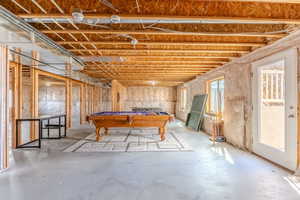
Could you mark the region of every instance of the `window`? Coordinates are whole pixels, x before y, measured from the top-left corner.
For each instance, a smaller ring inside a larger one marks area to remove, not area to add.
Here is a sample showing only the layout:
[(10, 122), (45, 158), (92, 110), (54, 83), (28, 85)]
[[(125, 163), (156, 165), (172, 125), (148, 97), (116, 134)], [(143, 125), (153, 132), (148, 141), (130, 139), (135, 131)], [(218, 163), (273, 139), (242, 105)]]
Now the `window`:
[(180, 93), (180, 109), (181, 111), (185, 111), (186, 110), (187, 98), (187, 88), (181, 88)]
[(207, 109), (207, 113), (217, 115), (222, 115), (224, 108), (224, 79), (223, 77), (221, 78), (215, 79), (208, 82), (207, 88), (208, 98)]

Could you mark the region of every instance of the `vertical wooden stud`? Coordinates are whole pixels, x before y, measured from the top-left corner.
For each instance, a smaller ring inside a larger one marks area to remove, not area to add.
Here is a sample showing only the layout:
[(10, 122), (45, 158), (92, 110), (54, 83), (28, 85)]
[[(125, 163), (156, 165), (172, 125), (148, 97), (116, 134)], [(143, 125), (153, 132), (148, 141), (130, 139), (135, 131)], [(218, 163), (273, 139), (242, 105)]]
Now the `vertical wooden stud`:
[(1, 142), (0, 149), (0, 170), (7, 168), (9, 163), (8, 162), (8, 123), (9, 119), (8, 112), (8, 102), (9, 80), (9, 75), (8, 54), (8, 50), (6, 46), (1, 44), (0, 47), (0, 103), (0, 144)]
[(71, 121), (72, 117), (72, 82), (69, 78), (67, 81), (66, 79), (66, 96), (65, 100), (66, 110), (67, 120), (66, 124), (67, 122), (67, 126), (69, 129), (72, 125), (72, 119)]
[(86, 100), (85, 89), (85, 84), (82, 83), (80, 86), (80, 113), (81, 117), (80, 120), (82, 125), (85, 121), (86, 114), (85, 113), (86, 103), (85, 98)]
[[(15, 149), (17, 145), (16, 142), (16, 119), (21, 118), (22, 112), (22, 102), (23, 104), (22, 97), (23, 97), (22, 90), (22, 71), (21, 56), (17, 53), (21, 53), (21, 49), (16, 49), (17, 54), (16, 52), (14, 55), (14, 65), (10, 65), (13, 74), (13, 78), (12, 83), (13, 81), (13, 89), (12, 87), (13, 95), (13, 105), (12, 128), (12, 148)], [(21, 128), (19, 128), (19, 131), (18, 140), (21, 144)]]
[[(31, 72), (32, 88), (32, 94), (31, 105), (32, 117), (34, 118), (38, 117), (38, 93), (39, 87), (38, 80), (39, 78), (38, 67), (39, 53), (35, 51), (32, 51), (32, 59), (33, 57), (32, 63), (32, 67), (30, 71)], [(37, 133), (38, 133), (36, 124), (37, 123), (33, 122), (31, 124), (31, 132), (30, 136), (31, 140), (37, 139), (38, 137)]]

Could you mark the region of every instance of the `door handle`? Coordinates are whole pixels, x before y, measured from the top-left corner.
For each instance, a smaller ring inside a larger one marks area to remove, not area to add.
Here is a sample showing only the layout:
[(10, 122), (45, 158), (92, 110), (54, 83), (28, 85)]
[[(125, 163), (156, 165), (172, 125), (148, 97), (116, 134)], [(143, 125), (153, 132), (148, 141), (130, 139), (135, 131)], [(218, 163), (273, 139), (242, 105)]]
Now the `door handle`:
[(295, 118), (295, 115), (294, 114), (290, 114), (289, 113), (288, 118)]

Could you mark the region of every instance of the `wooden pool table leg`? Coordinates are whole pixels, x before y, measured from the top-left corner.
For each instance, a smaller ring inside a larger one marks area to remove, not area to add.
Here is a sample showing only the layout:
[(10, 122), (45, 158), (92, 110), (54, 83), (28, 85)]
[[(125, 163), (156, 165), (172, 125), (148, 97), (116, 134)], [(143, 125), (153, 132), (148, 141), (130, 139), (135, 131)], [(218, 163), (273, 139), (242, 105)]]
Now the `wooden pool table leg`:
[(105, 128), (105, 135), (109, 135), (108, 130), (108, 128)]
[(160, 137), (161, 141), (165, 140), (165, 128), (164, 127), (160, 127), (159, 130)]
[(96, 141), (98, 142), (102, 139), (100, 133), (101, 127), (97, 128), (96, 129)]

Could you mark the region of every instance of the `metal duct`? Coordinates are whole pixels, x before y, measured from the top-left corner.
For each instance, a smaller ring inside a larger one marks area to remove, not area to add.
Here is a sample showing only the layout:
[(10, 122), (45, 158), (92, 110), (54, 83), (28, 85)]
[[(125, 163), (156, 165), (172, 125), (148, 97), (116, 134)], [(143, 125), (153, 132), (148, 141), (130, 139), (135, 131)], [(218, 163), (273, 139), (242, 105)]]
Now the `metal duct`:
[(125, 60), (125, 58), (117, 56), (80, 56), (81, 59), (85, 62), (124, 62)]
[[(31, 26), (22, 20), (18, 18), (1, 6), (0, 7), (0, 43), (8, 45), (11, 54), (19, 54), (22, 58), (22, 63), (26, 65), (31, 66), (33, 59), (31, 53), (33, 51), (39, 52), (40, 56), (40, 59), (35, 61), (39, 62), (38, 67), (39, 69), (50, 72), (56, 74), (68, 77), (85, 82), (102, 86), (98, 79), (93, 78), (76, 70), (83, 70), (84, 64), (82, 60), (71, 53)], [(71, 73), (66, 71), (66, 63), (70, 63), (72, 65), (72, 69)], [(18, 48), (22, 49), (22, 53), (16, 52), (13, 48)]]
[[(277, 22), (265, 21), (245, 20), (237, 21), (239, 20), (225, 19), (221, 20), (217, 19), (208, 19), (200, 20), (195, 18), (195, 19), (189, 18), (191, 19), (184, 18), (180, 19), (164, 18), (158, 20), (157, 17), (152, 17), (154, 18), (149, 17), (141, 19), (137, 17), (136, 18), (130, 17), (125, 17), (119, 16), (119, 19), (117, 23), (122, 24), (179, 24), (234, 24), (281, 24)], [(48, 17), (42, 18), (23, 18), (26, 22), (31, 23), (41, 23), (39, 22), (48, 23), (55, 23), (53, 19), (55, 19), (56, 22), (61, 23), (70, 23), (70, 19), (71, 20), (75, 23), (102, 24), (109, 24), (116, 23), (115, 19), (117, 15), (112, 15), (114, 16), (108, 17), (103, 16), (96, 18), (98, 17), (87, 17), (83, 19), (83, 20), (79, 22), (70, 17), (71, 18), (46, 18)]]
[(51, 47), (57, 50), (66, 56), (72, 57), (77, 63), (83, 66), (84, 65), (82, 61), (74, 55), (68, 51), (63, 47), (60, 45), (59, 45), (33, 27), (26, 23), (22, 20), (17, 17), (12, 13), (6, 9), (2, 6), (0, 6), (0, 15), (8, 21), (24, 31), (28, 33), (32, 34), (40, 40), (44, 42)]

